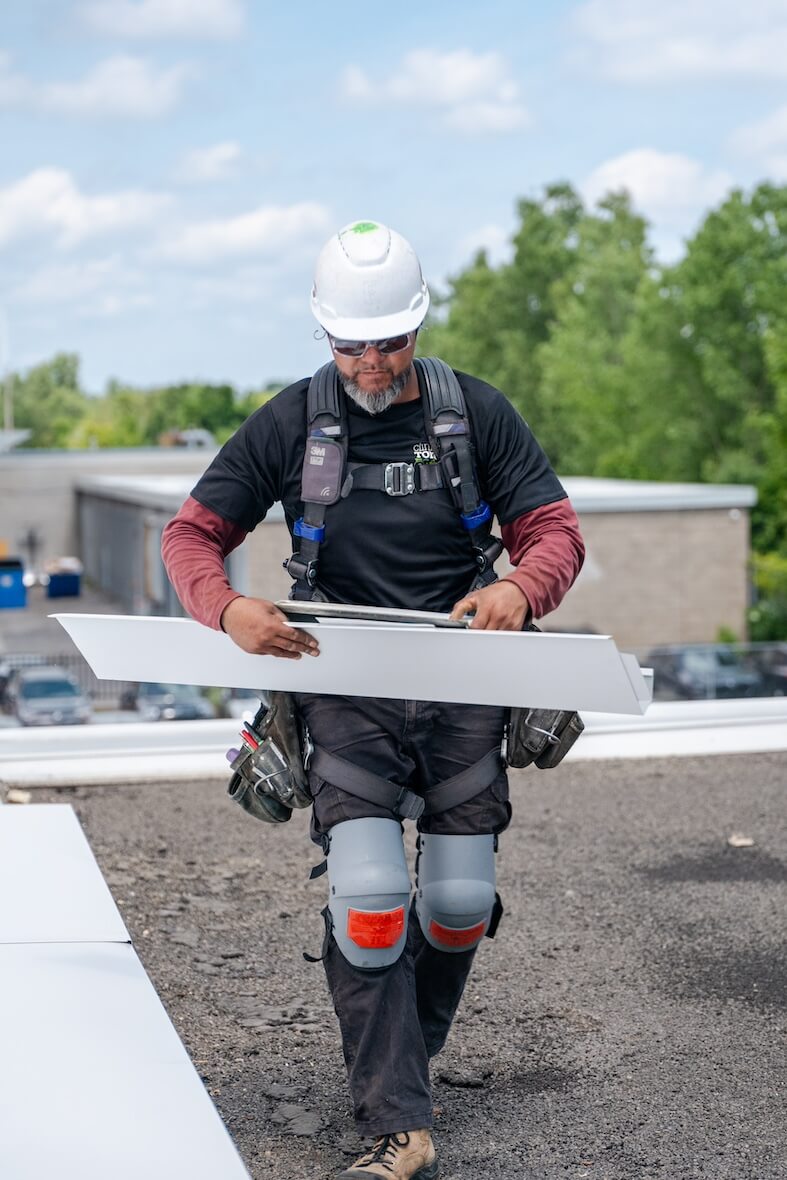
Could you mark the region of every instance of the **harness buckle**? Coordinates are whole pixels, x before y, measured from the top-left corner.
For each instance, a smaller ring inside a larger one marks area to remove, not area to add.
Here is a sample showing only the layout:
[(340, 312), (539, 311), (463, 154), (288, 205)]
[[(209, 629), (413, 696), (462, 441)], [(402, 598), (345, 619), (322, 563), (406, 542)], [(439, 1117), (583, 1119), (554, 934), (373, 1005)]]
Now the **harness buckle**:
[(387, 463), (384, 472), (384, 491), (390, 496), (402, 496), (414, 493), (415, 489), (415, 471), (414, 464), (405, 462)]
[(424, 812), (425, 806), (425, 800), (408, 789), (403, 786), (399, 792), (392, 809), (397, 814), (402, 818), (409, 819), (414, 821), (420, 818)]
[(295, 581), (304, 580), (308, 586), (312, 587), (316, 584), (317, 574), (317, 564), (315, 560), (305, 561), (298, 553), (294, 554), (283, 564), (289, 574)]
[(492, 567), (502, 552), (503, 545), (499, 538), (490, 535), (480, 544), (473, 546), (476, 562), (480, 572), (484, 572)]

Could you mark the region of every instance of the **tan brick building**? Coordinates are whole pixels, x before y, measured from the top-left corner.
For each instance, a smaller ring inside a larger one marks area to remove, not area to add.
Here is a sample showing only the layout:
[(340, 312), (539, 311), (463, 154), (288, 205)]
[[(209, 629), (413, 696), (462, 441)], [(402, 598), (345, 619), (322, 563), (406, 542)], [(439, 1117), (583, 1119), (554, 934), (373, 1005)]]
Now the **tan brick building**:
[(563, 482), (579, 514), (587, 551), (585, 565), (577, 581), (559, 609), (545, 619), (545, 626), (569, 630), (588, 628), (613, 635), (624, 647), (644, 647), (659, 644), (715, 641), (721, 627), (730, 629), (743, 640), (746, 636), (746, 611), (749, 601), (750, 509), (756, 501), (756, 490), (747, 486), (649, 483), (645, 482), (568, 478)]

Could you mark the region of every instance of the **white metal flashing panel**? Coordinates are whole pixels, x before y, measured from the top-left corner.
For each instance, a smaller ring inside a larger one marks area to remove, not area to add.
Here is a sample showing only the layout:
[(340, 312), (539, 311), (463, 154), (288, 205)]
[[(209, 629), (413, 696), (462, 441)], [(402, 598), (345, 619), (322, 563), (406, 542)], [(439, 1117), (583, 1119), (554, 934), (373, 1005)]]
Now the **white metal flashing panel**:
[(130, 937), (72, 808), (66, 804), (24, 808), (4, 807), (0, 816), (0, 945), (17, 943), (130, 942)]
[(410, 625), (317, 623), (305, 628), (319, 640), (321, 656), (291, 660), (245, 653), (226, 635), (184, 618), (55, 614), (99, 678), (304, 692), (564, 709), (580, 709), (642, 715), (650, 702), (650, 690), (633, 657), (623, 657), (609, 636), (469, 630)]

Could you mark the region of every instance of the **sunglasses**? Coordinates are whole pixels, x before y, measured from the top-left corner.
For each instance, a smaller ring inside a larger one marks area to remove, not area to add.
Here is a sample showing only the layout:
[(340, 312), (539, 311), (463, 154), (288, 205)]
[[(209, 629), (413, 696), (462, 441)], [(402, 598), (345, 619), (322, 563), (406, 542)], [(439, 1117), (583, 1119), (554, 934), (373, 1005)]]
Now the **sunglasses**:
[(406, 333), (391, 337), (372, 341), (358, 341), (337, 339), (329, 335), (329, 339), (332, 349), (341, 356), (356, 358), (362, 357), (369, 348), (375, 348), (380, 354), (388, 356), (404, 350), (411, 344), (412, 333)]

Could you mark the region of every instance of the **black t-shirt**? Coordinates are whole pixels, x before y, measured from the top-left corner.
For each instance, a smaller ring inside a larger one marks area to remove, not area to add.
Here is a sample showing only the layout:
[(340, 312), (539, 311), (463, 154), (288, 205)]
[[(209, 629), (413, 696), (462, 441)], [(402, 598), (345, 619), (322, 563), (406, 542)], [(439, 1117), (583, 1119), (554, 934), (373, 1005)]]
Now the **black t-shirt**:
[[(470, 587), (476, 569), (469, 536), (446, 488), (393, 497), (378, 490), (356, 490), (326, 510), (326, 535), (319, 552), (318, 585), (330, 601), (447, 612)], [(275, 502), (282, 501), (289, 530), (303, 513), (301, 473), (306, 441), (306, 403), (308, 378), (287, 387), (248, 418), (217, 455), (191, 493), (202, 505), (251, 532)], [(503, 525), (540, 506), (563, 499), (567, 495), (526, 423), (501, 392), (473, 377), (456, 372), (465, 397), (481, 495)], [(424, 400), (395, 405), (379, 415), (369, 415), (347, 398), (348, 459), (358, 463), (413, 462), (429, 448), (424, 416)]]

